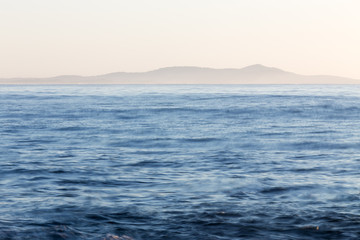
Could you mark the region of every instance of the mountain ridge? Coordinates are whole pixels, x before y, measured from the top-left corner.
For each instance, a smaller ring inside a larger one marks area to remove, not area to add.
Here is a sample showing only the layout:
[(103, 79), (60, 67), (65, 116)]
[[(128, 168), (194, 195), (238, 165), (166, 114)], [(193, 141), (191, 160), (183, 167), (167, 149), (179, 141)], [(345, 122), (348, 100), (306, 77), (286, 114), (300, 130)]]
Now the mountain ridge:
[(336, 76), (324, 75), (302, 75), (285, 71), (281, 69), (273, 67), (269, 67), (259, 64), (255, 64), (241, 68), (227, 68), (219, 69), (203, 67), (189, 66), (182, 66), (166, 67), (144, 72), (116, 72), (105, 74), (92, 76), (64, 75), (46, 78), (0, 78), (0, 84), (91, 84), (360, 84), (360, 80)]

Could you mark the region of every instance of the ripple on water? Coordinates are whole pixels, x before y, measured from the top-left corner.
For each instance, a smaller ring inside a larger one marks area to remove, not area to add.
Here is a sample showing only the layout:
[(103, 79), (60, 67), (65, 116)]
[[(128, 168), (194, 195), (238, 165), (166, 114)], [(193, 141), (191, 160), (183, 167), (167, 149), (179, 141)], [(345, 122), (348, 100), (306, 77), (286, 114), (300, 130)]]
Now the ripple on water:
[(208, 240), (265, 239), (360, 239), (359, 142), (360, 131), (359, 88), (355, 86), (142, 86), (15, 86), (0, 89), (0, 138), (0, 239), (19, 240), (33, 239), (140, 240), (183, 240), (187, 239)]

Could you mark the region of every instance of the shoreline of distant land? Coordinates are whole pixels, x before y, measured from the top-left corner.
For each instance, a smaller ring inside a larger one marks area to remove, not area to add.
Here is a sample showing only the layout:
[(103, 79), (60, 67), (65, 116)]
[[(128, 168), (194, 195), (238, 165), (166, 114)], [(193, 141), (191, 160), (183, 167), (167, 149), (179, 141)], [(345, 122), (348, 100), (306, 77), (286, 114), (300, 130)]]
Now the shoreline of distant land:
[(146, 85), (163, 84), (173, 85), (174, 84), (204, 84), (208, 85), (217, 84), (283, 84), (312, 84), (316, 85), (321, 84), (360, 84), (360, 79), (354, 79), (342, 77), (325, 75), (302, 75), (281, 70), (281, 69), (280, 69), (257, 64), (238, 69), (233, 68), (221, 69), (182, 66), (180, 67), (168, 67), (146, 72), (118, 72), (94, 76), (85, 76), (67, 75), (45, 78), (0, 78), (0, 85), (73, 85), (82, 84), (87, 85), (116, 84), (123, 85), (132, 84), (137, 85), (142, 84)]

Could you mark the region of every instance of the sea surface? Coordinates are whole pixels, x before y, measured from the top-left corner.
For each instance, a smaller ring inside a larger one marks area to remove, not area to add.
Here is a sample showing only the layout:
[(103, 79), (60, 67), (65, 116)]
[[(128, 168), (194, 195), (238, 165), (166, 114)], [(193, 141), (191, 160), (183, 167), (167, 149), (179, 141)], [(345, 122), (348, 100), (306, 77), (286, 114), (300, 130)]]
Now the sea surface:
[(140, 240), (223, 240), (250, 239), (360, 239), (360, 86), (342, 85), (323, 86), (281, 85), (222, 85), (126, 86), (113, 85), (105, 86), (4, 86), (0, 87), (0, 239), (19, 240), (33, 239)]

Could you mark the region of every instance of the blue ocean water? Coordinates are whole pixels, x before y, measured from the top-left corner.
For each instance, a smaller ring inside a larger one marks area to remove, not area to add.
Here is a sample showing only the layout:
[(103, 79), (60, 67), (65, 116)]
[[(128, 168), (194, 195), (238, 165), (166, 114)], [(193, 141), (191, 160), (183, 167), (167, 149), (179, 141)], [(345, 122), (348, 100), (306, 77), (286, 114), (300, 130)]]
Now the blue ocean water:
[(178, 240), (196, 239), (203, 240), (266, 239), (360, 239), (360, 86), (243, 85), (225, 86), (78, 86), (0, 86), (0, 239), (63, 239)]

